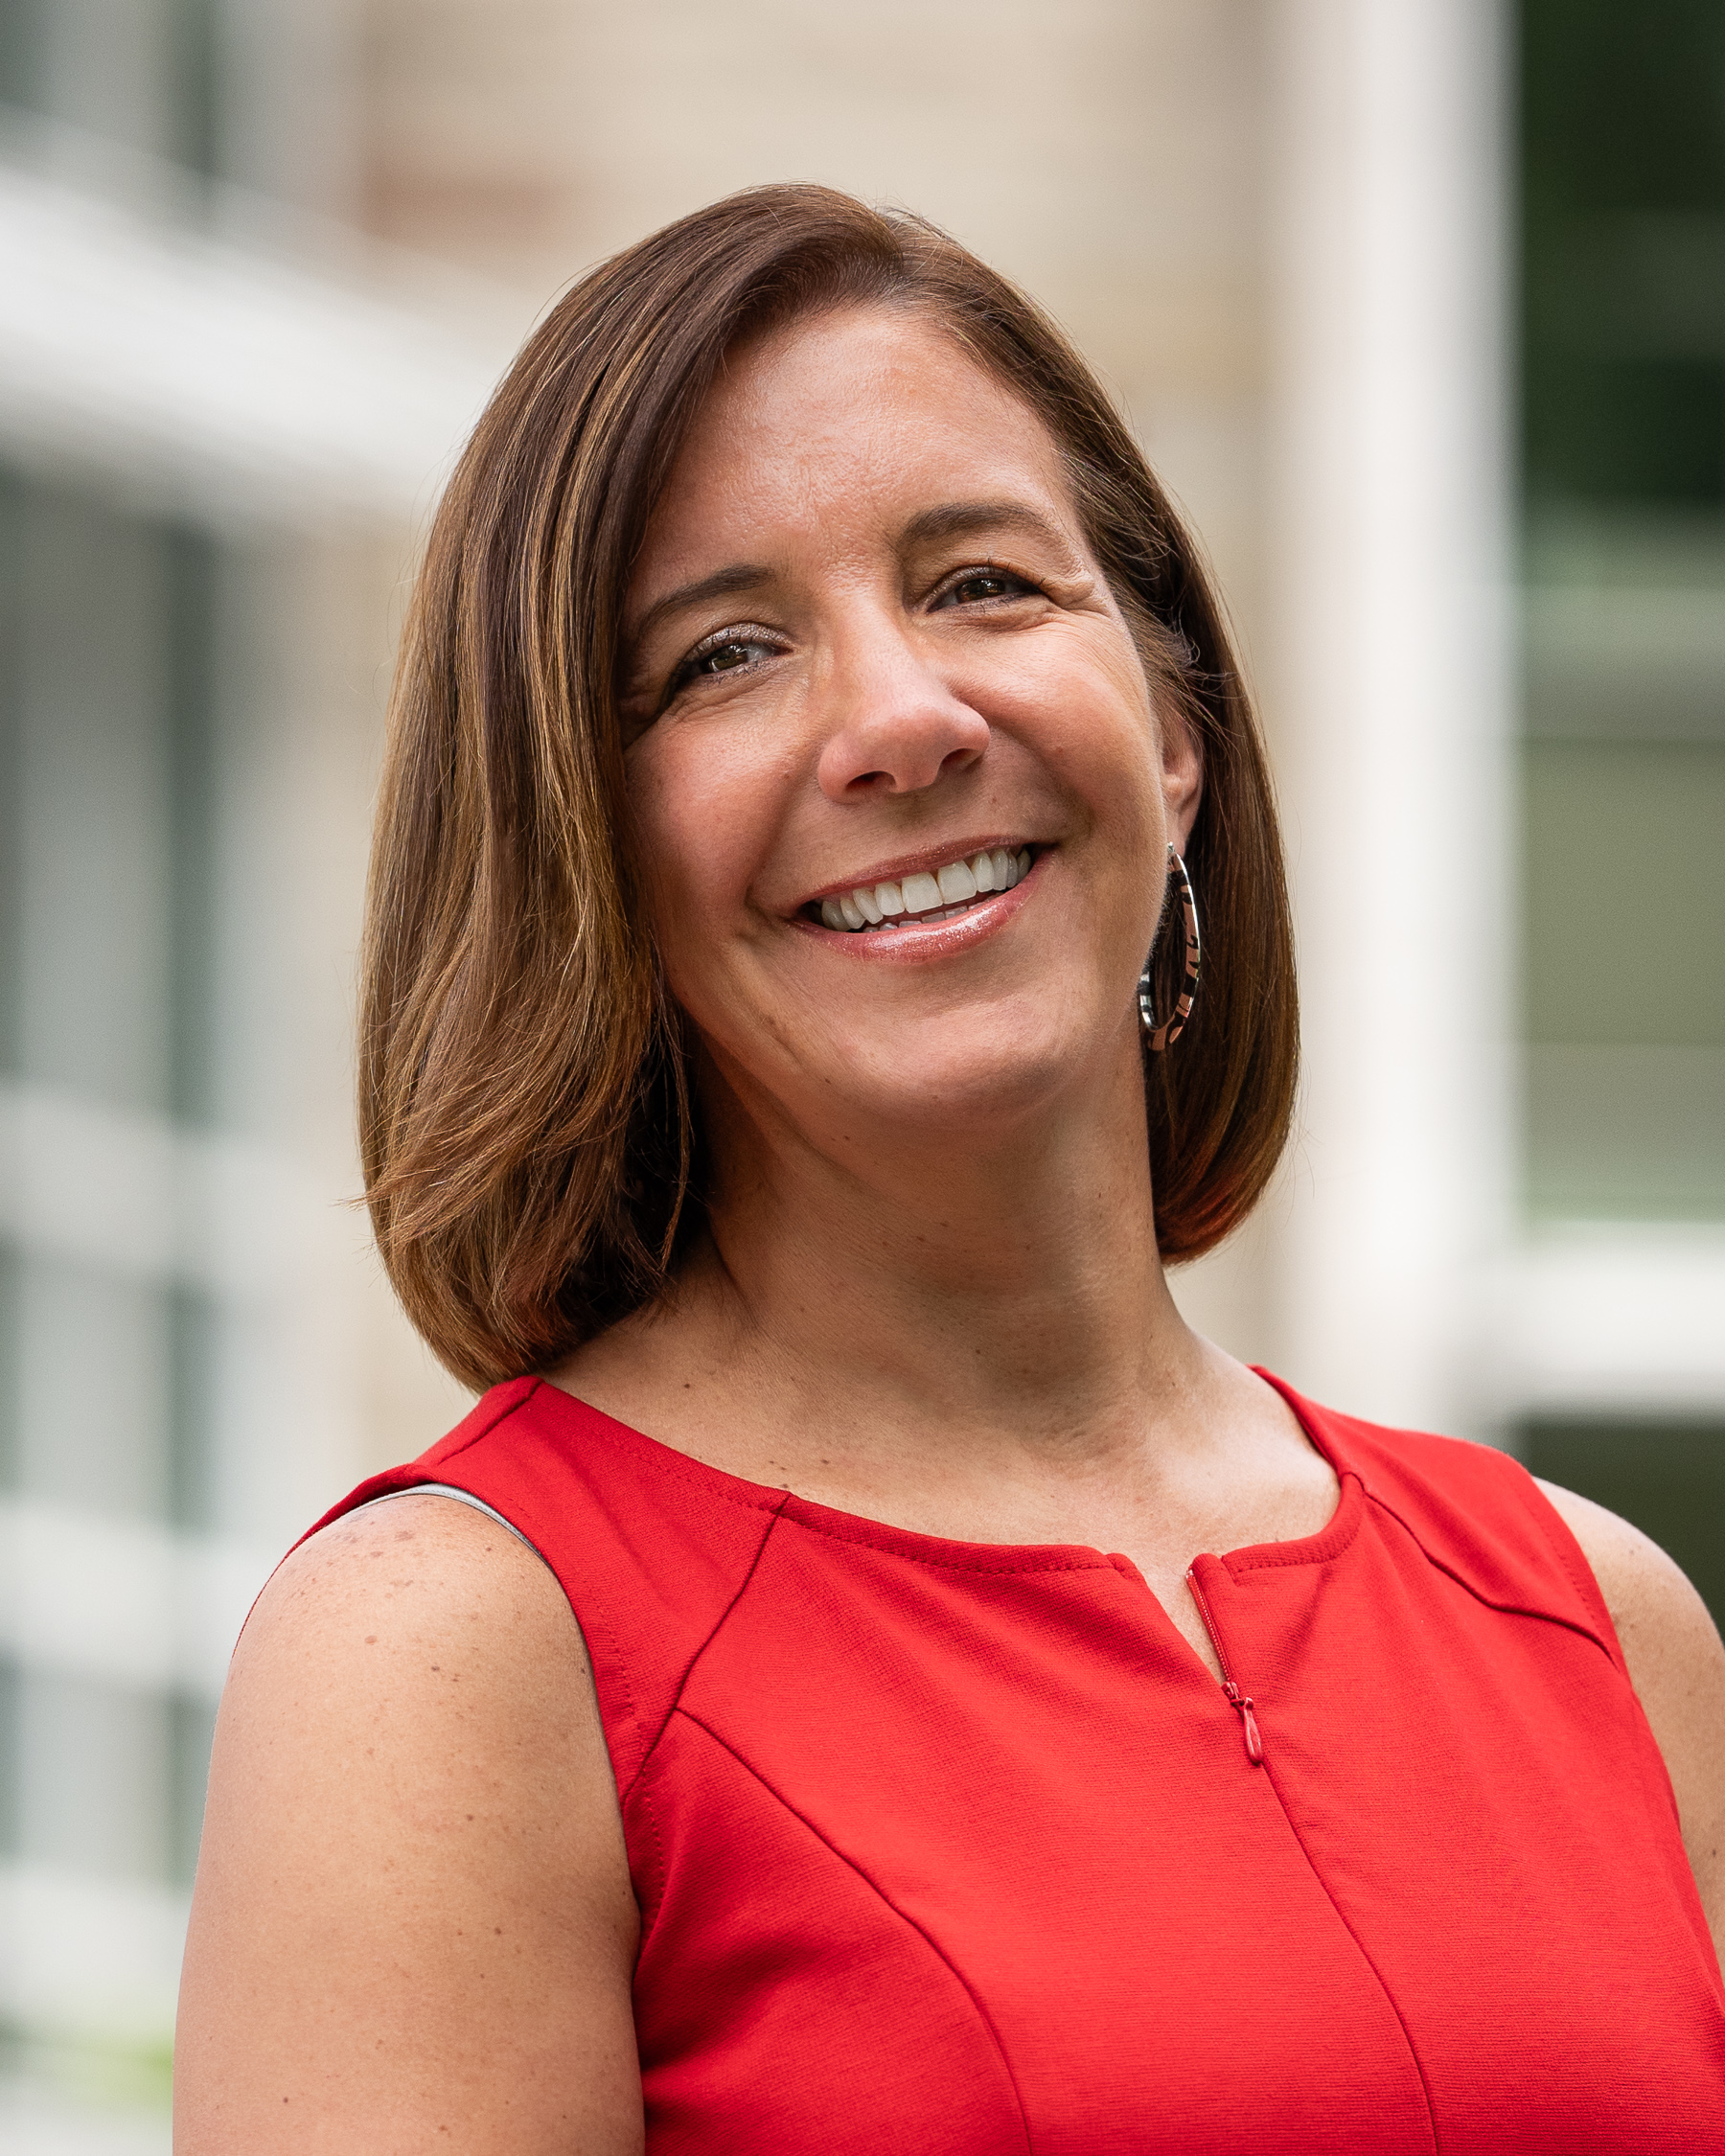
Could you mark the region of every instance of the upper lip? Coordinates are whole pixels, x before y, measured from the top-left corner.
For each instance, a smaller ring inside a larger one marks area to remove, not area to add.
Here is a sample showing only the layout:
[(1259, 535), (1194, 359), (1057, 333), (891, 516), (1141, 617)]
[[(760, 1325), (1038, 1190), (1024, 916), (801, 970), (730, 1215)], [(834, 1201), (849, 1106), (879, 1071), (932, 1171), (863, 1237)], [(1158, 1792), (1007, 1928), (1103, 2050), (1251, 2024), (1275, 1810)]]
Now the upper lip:
[(930, 872), (963, 858), (967, 862), (979, 853), (1002, 850), (1015, 853), (1043, 842), (1020, 834), (985, 836), (944, 842), (892, 858), (862, 872), (824, 884), (799, 901), (797, 909), (846, 894), (859, 887), (869, 888), (883, 882), (898, 882), (917, 872)]

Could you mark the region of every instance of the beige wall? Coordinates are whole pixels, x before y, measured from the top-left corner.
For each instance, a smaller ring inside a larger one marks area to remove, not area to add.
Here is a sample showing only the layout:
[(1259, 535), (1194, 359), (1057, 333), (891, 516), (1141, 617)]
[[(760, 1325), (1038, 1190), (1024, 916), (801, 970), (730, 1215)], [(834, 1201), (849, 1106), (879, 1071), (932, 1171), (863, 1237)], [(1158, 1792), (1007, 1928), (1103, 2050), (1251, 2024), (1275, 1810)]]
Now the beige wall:
[(701, 203), (746, 185), (795, 177), (821, 181), (925, 213), (1026, 286), (1061, 318), (1119, 395), (1208, 538), (1240, 604), (1250, 614), (1264, 366), (1262, 8), (1253, 0), (1075, 0), (1057, 10), (1022, 1), (850, 8), (794, 0), (729, 6), (548, 4), (548, 0), (376, 0), (367, 33), (362, 214), (380, 234), (510, 282), (540, 303), (593, 261)]

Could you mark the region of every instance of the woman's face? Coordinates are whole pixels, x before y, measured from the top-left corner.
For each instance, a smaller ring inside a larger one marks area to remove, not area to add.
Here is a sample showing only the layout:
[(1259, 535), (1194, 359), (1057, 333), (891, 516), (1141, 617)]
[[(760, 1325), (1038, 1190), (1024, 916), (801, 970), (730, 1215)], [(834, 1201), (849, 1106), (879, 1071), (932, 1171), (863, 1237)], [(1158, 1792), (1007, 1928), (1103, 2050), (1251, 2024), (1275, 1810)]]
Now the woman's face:
[(736, 355), (697, 418), (650, 528), (626, 606), (628, 779), (669, 985), (704, 1038), (717, 1075), (757, 1117), (779, 1112), (817, 1142), (859, 1143), (883, 1126), (986, 1139), (1138, 1055), (1134, 987), (1162, 898), (1165, 841), (1184, 842), (1201, 777), (1185, 728), (1157, 718), (1132, 635), (1086, 540), (1056, 446), (1039, 420), (938, 329), (912, 314), (869, 308), (796, 324)]

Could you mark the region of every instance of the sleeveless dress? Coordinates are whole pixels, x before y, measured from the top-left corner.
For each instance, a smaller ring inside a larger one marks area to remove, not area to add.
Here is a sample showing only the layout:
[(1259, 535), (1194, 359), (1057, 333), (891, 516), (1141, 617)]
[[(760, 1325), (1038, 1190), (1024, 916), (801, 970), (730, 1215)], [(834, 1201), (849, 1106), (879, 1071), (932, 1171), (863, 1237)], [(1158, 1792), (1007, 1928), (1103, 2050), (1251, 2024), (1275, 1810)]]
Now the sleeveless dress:
[(1319, 1536), (1196, 1558), (1192, 1581), (1230, 1683), (1221, 1689), (1126, 1559), (1087, 1548), (964, 1545), (894, 1529), (713, 1470), (530, 1378), (497, 1387), (423, 1459), (366, 1481), (330, 1514), (426, 1482), (468, 1493), (540, 1551), (565, 1591), (589, 1649), (643, 1924), (633, 1992), (651, 2156), (1565, 2156), (1725, 2151), (1725, 1992), (1682, 1845), (1669, 1784), (1592, 1572), (1567, 1527), (1516, 1461), (1485, 1447), (1375, 1428), (1284, 1394), (1341, 1481), (1340, 1509)]

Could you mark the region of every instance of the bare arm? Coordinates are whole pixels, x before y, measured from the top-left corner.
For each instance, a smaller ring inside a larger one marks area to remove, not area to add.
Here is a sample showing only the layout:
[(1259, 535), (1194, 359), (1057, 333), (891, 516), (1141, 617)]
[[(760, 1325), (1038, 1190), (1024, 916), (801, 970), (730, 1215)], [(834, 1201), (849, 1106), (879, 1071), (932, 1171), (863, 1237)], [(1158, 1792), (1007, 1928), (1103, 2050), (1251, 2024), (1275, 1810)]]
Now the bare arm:
[(486, 1516), (443, 1498), (402, 1497), (337, 1524), (293, 1554), (269, 1585), (242, 1640), (220, 1713), (182, 1985), (175, 2073), (175, 2146), (182, 2156), (267, 2156), (271, 2150), (374, 2156), (442, 2146), (480, 2156), (639, 2156), (644, 2129), (630, 1994), (637, 1930), (615, 1793), (580, 1633), (556, 1581), (531, 1551)]
[(1675, 1563), (1639, 1529), (1587, 1499), (1543, 1481), (1539, 1485), (1569, 1525), (1591, 1564), (1618, 1632), (1633, 1684), (1671, 1777), (1687, 1850), (1716, 1948), (1725, 1961), (1725, 1648), (1702, 1600)]

